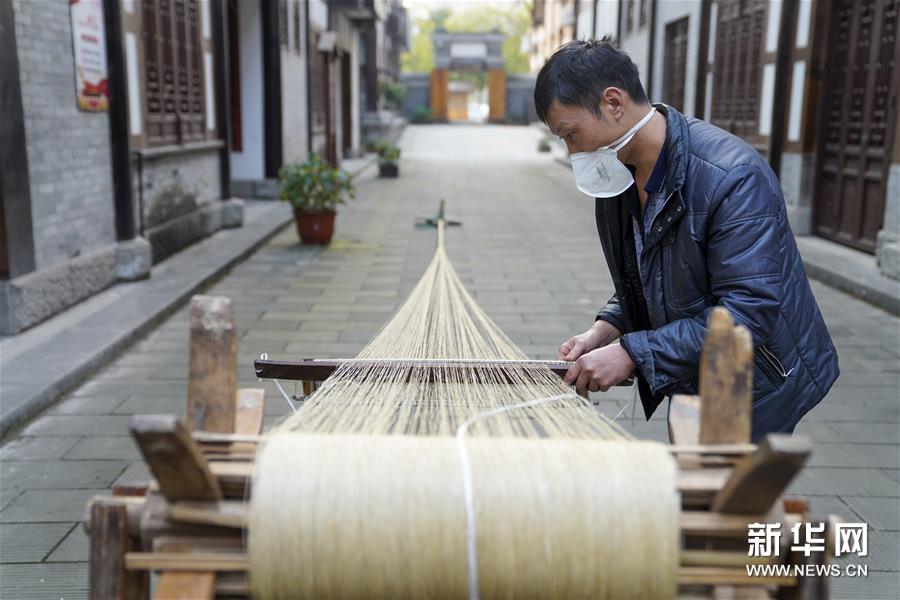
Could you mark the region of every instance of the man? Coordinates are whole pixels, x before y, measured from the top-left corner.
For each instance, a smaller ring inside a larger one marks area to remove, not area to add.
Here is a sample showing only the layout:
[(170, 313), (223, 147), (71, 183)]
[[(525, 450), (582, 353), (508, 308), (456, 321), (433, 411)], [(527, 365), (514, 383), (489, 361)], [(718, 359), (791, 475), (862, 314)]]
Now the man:
[(792, 432), (799, 419), (823, 398), (839, 374), (837, 355), (809, 285), (786, 215), (783, 195), (776, 176), (758, 152), (737, 137), (701, 120), (688, 118), (664, 104), (651, 106), (630, 58), (606, 40), (568, 42), (549, 59), (538, 75), (534, 97), (538, 115), (568, 146), (578, 189), (595, 198), (597, 231), (616, 291), (588, 330), (561, 345), (559, 359), (574, 361), (565, 378), (581, 392), (605, 390), (635, 373), (645, 414), (648, 419), (666, 395), (697, 392), (700, 356), (708, 316), (715, 305), (727, 308), (734, 320), (750, 329), (754, 347), (752, 434), (754, 441), (769, 432)]

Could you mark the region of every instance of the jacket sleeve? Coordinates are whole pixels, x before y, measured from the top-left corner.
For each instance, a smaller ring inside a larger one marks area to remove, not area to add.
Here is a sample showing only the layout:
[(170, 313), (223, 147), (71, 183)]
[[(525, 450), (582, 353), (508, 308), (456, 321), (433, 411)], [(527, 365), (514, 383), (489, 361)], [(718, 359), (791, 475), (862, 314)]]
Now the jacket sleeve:
[[(782, 256), (780, 249), (778, 220), (784, 218), (781, 208), (781, 198), (774, 190), (761, 166), (740, 166), (724, 175), (712, 196), (706, 240), (706, 266), (710, 281), (710, 292), (718, 298), (717, 305), (725, 307), (737, 323), (749, 328), (755, 346), (766, 343), (776, 325), (781, 301)], [(623, 336), (619, 342), (629, 354), (654, 393), (668, 394), (681, 381), (697, 377), (707, 322), (712, 306), (694, 317), (676, 320), (654, 330), (630, 333)]]
[(623, 313), (619, 301), (617, 294), (614, 294), (608, 301), (604, 308), (598, 313), (595, 320), (601, 320), (606, 321), (618, 329), (620, 333), (624, 333), (626, 331), (624, 325)]

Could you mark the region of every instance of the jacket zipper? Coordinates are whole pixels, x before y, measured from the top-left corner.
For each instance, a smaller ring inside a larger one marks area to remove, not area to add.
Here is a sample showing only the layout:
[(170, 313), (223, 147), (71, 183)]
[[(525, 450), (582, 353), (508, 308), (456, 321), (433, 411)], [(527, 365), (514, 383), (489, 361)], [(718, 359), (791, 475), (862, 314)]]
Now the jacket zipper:
[(758, 349), (765, 362), (775, 370), (776, 374), (780, 377), (782, 381), (786, 379), (792, 373), (793, 369), (787, 372), (779, 359), (764, 345), (760, 345)]

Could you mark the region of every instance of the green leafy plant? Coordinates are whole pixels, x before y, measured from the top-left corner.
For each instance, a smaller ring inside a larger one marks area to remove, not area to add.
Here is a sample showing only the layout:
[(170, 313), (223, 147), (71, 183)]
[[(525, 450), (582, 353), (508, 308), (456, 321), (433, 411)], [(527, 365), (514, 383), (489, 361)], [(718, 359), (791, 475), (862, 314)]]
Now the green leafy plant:
[(392, 145), (381, 153), (379, 158), (380, 162), (390, 163), (394, 163), (398, 161), (400, 156), (401, 150), (397, 147)]
[(413, 109), (411, 113), (411, 123), (427, 123), (431, 122), (432, 118), (431, 111), (429, 107), (420, 106)]
[(401, 153), (399, 148), (386, 139), (378, 140), (374, 145), (374, 150), (379, 154), (379, 163), (394, 163), (398, 161)]
[(380, 91), (386, 105), (390, 108), (397, 110), (401, 108), (406, 95), (406, 87), (401, 83), (393, 82), (387, 79), (383, 79), (379, 82), (380, 86)]
[(332, 212), (337, 205), (345, 203), (347, 198), (355, 198), (355, 191), (351, 177), (346, 171), (332, 167), (314, 152), (304, 163), (285, 165), (279, 170), (278, 175), (281, 186), (280, 195), (281, 200), (290, 202), (295, 211), (306, 213)]

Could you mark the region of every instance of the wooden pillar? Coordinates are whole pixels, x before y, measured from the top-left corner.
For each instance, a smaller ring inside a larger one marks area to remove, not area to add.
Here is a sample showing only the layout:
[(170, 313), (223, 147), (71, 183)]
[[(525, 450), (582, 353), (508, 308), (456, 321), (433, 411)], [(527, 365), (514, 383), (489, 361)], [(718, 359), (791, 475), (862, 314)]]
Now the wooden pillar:
[(237, 337), (231, 302), (228, 298), (211, 296), (194, 296), (191, 301), (190, 320), (189, 378), (188, 387), (187, 426), (190, 431), (205, 431), (225, 433), (234, 433), (235, 421), (235, 401), (237, 389)]
[(507, 76), (505, 70), (501, 69), (489, 69), (488, 74), (489, 116), (489, 121), (501, 121), (505, 119), (506, 115), (507, 91)]
[(701, 398), (699, 440), (700, 444), (746, 443), (750, 441), (751, 433), (752, 378), (753, 368), (753, 347), (749, 331), (743, 326), (735, 327), (730, 315), (724, 307), (715, 307), (709, 317), (700, 366), (700, 394)]
[(430, 106), (432, 119), (436, 121), (446, 121), (448, 118), (448, 71), (445, 69), (434, 69), (431, 74), (430, 87)]
[(90, 531), (90, 598), (116, 599), (145, 598), (149, 596), (149, 573), (145, 571), (128, 571), (125, 567), (125, 554), (138, 548), (131, 535), (128, 512), (124, 503), (110, 502), (95, 502), (90, 505), (89, 511)]

